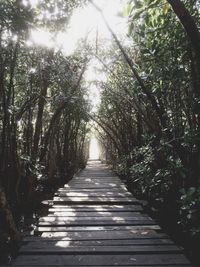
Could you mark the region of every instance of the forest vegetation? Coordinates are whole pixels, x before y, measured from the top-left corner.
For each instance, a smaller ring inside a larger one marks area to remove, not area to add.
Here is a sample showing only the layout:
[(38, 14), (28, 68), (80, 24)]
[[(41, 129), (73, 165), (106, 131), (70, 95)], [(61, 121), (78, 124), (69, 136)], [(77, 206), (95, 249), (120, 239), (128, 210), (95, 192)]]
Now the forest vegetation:
[[(40, 25), (45, 25), (52, 31), (56, 31), (56, 27), (63, 27), (68, 20), (73, 10), (77, 5), (77, 1), (44, 1), (35, 9), (29, 5), (25, 6), (21, 1), (12, 1), (2, 0), (0, 4), (0, 132), (0, 212), (1, 246), (5, 248), (4, 242), (8, 243), (10, 239), (14, 241), (20, 240), (20, 222), (22, 218), (31, 216), (38, 208), (45, 195), (66, 182), (75, 172), (84, 167), (87, 159), (88, 142), (87, 131), (89, 104), (85, 96), (86, 92), (82, 79), (86, 69), (87, 59), (86, 54), (77, 52), (77, 54), (67, 57), (61, 51), (40, 46), (32, 46), (27, 44), (29, 31)], [(59, 9), (59, 15), (55, 17), (53, 13), (49, 18), (45, 19), (44, 12), (48, 10), (50, 15), (55, 6)]]
[[(189, 237), (199, 244), (200, 230), (200, 178), (199, 174), (200, 166), (200, 97), (200, 32), (199, 1), (156, 1), (147, 0), (143, 1), (129, 1), (126, 10), (129, 20), (129, 36), (133, 43), (124, 49), (118, 38), (110, 28), (110, 30), (115, 40), (113, 47), (108, 53), (101, 56), (104, 67), (108, 73), (108, 79), (102, 83), (102, 89), (101, 104), (97, 115), (99, 138), (101, 143), (106, 145), (102, 152), (106, 158), (113, 166), (117, 173), (126, 178), (130, 189), (139, 198), (147, 200), (161, 216), (167, 225), (170, 217), (181, 231), (186, 233), (188, 241)], [(112, 66), (105, 63), (107, 58), (112, 62)]]
[[(119, 15), (127, 18), (128, 27), (127, 42), (123, 42), (98, 8), (98, 1), (77, 1), (73, 0), (39, 1), (37, 7), (32, 7), (29, 1), (13, 0), (0, 0), (0, 220), (0, 250), (5, 249), (5, 243), (10, 246), (21, 239), (21, 219), (31, 217), (41, 206), (41, 201), (48, 197), (55, 189), (64, 184), (79, 170), (85, 167), (88, 158), (89, 138), (92, 120), (101, 146), (101, 157), (121, 176), (125, 178), (131, 191), (138, 197), (146, 200), (157, 210), (171, 216), (180, 229), (198, 243), (200, 239), (200, 89), (200, 0), (129, 0)], [(104, 22), (113, 38), (112, 46), (105, 50), (100, 40), (96, 39), (95, 48), (87, 43), (87, 37), (79, 44), (79, 48), (72, 55), (66, 55), (57, 47), (29, 44), (29, 35), (31, 30), (43, 26), (53, 33), (66, 28), (75, 9), (86, 4), (93, 5), (101, 14)], [(106, 79), (97, 83), (102, 99), (96, 112), (92, 111), (84, 76), (92, 57), (98, 60), (101, 72), (106, 73)]]

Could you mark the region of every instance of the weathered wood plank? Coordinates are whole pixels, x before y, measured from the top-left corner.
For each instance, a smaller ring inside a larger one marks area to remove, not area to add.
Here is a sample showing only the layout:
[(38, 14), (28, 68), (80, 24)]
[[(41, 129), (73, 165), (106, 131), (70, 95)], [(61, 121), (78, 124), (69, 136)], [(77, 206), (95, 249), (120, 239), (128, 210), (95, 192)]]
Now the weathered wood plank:
[(49, 207), (49, 211), (59, 210), (60, 211), (64, 210), (67, 211), (84, 211), (88, 212), (89, 211), (93, 212), (95, 211), (99, 212), (104, 211), (111, 211), (115, 212), (128, 211), (139, 211), (143, 210), (141, 205), (103, 205), (72, 205), (74, 204), (68, 205), (58, 205), (54, 204), (50, 209)]
[(88, 240), (73, 240), (65, 238), (59, 238), (49, 239), (41, 237), (27, 237), (29, 238), (25, 238), (22, 242), (23, 245), (32, 246), (38, 246), (41, 244), (42, 246), (56, 244), (54, 243), (60, 241), (60, 244), (65, 244), (69, 246), (85, 246), (83, 247), (90, 246), (113, 246), (142, 245), (174, 245), (174, 242), (168, 238), (149, 238), (121, 239), (104, 239), (92, 240), (94, 239)]
[(128, 217), (132, 218), (133, 216), (138, 217), (146, 217), (144, 218), (148, 217), (147, 215), (139, 213), (140, 212), (125, 212), (127, 211), (121, 212), (116, 212), (118, 213), (111, 211), (113, 212), (107, 211), (90, 211), (86, 212), (78, 211), (59, 211), (53, 210), (53, 213), (51, 213), (47, 216), (52, 217), (58, 216), (61, 217), (98, 217), (102, 218), (103, 217), (116, 217), (114, 216), (123, 217)]
[[(100, 183), (101, 184), (95, 185), (91, 184), (93, 185), (87, 184), (88, 185), (82, 184), (84, 185), (79, 184), (81, 185), (76, 185), (76, 188), (83, 189), (95, 189), (99, 190), (97, 189), (102, 189), (104, 190), (113, 188), (114, 190), (114, 188), (119, 189), (117, 188), (121, 189), (125, 189), (126, 191), (126, 187), (123, 185), (119, 185), (113, 184), (112, 186), (108, 184), (104, 184)], [(75, 187), (70, 185), (65, 185), (65, 187), (70, 189), (71, 188), (75, 189)]]
[(130, 194), (126, 188), (107, 188), (109, 189), (101, 188), (92, 188), (86, 189), (88, 188), (84, 189), (85, 188), (81, 189), (82, 190), (72, 187), (63, 187), (59, 189), (58, 190), (58, 191), (71, 192), (100, 192), (98, 193), (104, 192), (102, 193), (107, 192), (116, 192), (123, 193), (125, 192)]
[(85, 200), (98, 201), (108, 201), (112, 203), (114, 201), (118, 201), (122, 203), (123, 205), (123, 202), (132, 202), (139, 201), (135, 198), (131, 197), (125, 197), (117, 196), (119, 197), (105, 196), (99, 196), (101, 197), (95, 196), (74, 196), (76, 197), (70, 196), (57, 196), (52, 199), (56, 201), (58, 200), (67, 201), (69, 201), (67, 200), (74, 201), (82, 201), (84, 202)]
[(99, 231), (112, 229), (114, 231), (122, 230), (124, 231), (127, 230), (160, 230), (160, 227), (157, 225), (144, 225), (126, 226), (127, 225), (122, 226), (116, 225), (118, 226), (108, 226), (104, 225), (106, 226), (86, 226), (82, 227), (78, 226), (57, 227), (59, 226), (51, 227), (47, 227), (43, 226), (37, 227), (37, 232), (53, 232), (78, 231), (94, 231), (92, 230)]
[(107, 266), (111, 265), (118, 266), (122, 265), (126, 262), (126, 266), (150, 265), (159, 265), (171, 264), (183, 266), (183, 264), (190, 264), (188, 260), (186, 259), (184, 255), (178, 254), (155, 254), (148, 255), (150, 254), (134, 255), (130, 254), (130, 255), (117, 254), (103, 255), (60, 255), (51, 255), (49, 258), (45, 255), (21, 255), (14, 261), (14, 266), (24, 266), (28, 267), (29, 265), (58, 266), (62, 265), (67, 266), (69, 265), (74, 266)]
[(75, 226), (115, 226), (121, 225), (128, 226), (141, 226), (148, 225), (146, 226), (155, 225), (155, 222), (148, 220), (142, 220), (128, 221), (130, 220), (122, 221), (116, 221), (112, 220), (108, 221), (92, 221), (94, 222), (88, 221), (84, 221), (78, 220), (80, 221), (66, 221), (48, 222), (39, 222), (38, 225), (39, 229), (41, 227), (56, 227)]
[(146, 239), (167, 238), (166, 234), (162, 233), (158, 233), (153, 230), (143, 230), (138, 229), (132, 230), (119, 230), (119, 229), (116, 231), (112, 229), (110, 230), (100, 230), (98, 231), (90, 229), (90, 230), (81, 231), (76, 228), (76, 230), (74, 231), (67, 231), (67, 230), (63, 232), (62, 231), (58, 232), (48, 231), (50, 232), (43, 232), (41, 236), (42, 238), (53, 239), (55, 238), (60, 240), (61, 237), (63, 241), (64, 240), (94, 240), (107, 240), (109, 239), (114, 240), (121, 239), (119, 240), (128, 239)]
[(60, 191), (55, 193), (55, 196), (64, 197), (91, 197), (89, 198), (94, 197), (106, 197), (121, 198), (128, 197), (131, 195), (127, 193), (110, 192), (99, 192), (101, 193), (95, 192), (97, 193), (93, 192), (82, 193), (76, 192), (64, 192)]
[(42, 243), (38, 244), (34, 243), (23, 246), (21, 248), (19, 251), (20, 254), (58, 254), (83, 255), (92, 254), (103, 253), (104, 255), (118, 252), (123, 253), (141, 254), (147, 253), (151, 254), (152, 253), (158, 253), (156, 254), (163, 253), (181, 253), (181, 249), (174, 245), (131, 245), (133, 244), (125, 245), (122, 244), (118, 245), (111, 245), (99, 246), (95, 245), (91, 246), (72, 246), (69, 241), (56, 241), (58, 242), (54, 242), (42, 244)]
[(85, 187), (85, 186), (89, 188), (90, 186), (97, 187), (97, 188), (100, 187), (108, 188), (123, 187), (123, 184), (120, 182), (112, 182), (114, 181), (110, 182), (88, 182), (90, 183), (82, 182), (75, 182), (73, 181), (69, 183), (69, 186), (72, 186), (76, 188), (81, 187)]
[[(134, 267), (193, 267), (192, 265), (188, 264), (182, 264), (181, 266), (176, 264), (177, 265), (172, 264), (174, 265), (165, 265), (167, 264), (159, 265), (145, 265), (141, 264), (143, 265), (134, 265)], [(76, 265), (59, 265), (59, 267), (79, 267)], [(103, 267), (107, 266), (111, 267), (115, 267), (116, 265), (98, 265), (98, 267)], [(42, 267), (45, 265), (30, 265), (28, 267)], [(119, 267), (127, 267), (127, 264), (126, 266), (124, 265), (117, 265)], [(17, 265), (18, 267), (23, 266), (25, 265)]]
[(109, 220), (119, 221), (123, 220), (124, 221), (128, 220), (132, 221), (143, 220), (148, 220), (152, 221), (154, 220), (147, 215), (140, 214), (138, 215), (126, 217), (122, 215), (121, 217), (118, 213), (116, 216), (96, 216), (90, 217), (89, 215), (87, 216), (79, 216), (78, 212), (76, 215), (77, 216), (61, 216), (63, 217), (55, 216), (56, 215), (41, 217), (39, 220), (39, 222), (56, 222), (63, 221), (61, 222), (74, 221), (86, 221), (90, 220), (99, 221), (111, 221)]
[(119, 197), (117, 196), (124, 197), (130, 197), (130, 194), (128, 192), (118, 191), (93, 191), (89, 190), (82, 192), (80, 192), (80, 190), (75, 191), (71, 190), (64, 191), (64, 190), (62, 191), (58, 191), (54, 194), (61, 194), (67, 196), (90, 196), (101, 197), (101, 196), (108, 197), (112, 197), (114, 196)]
[(60, 202), (64, 203), (73, 202), (83, 203), (88, 202), (86, 203), (93, 202), (98, 202), (111, 203), (109, 204), (116, 203), (121, 203), (119, 204), (128, 203), (139, 203), (139, 201), (137, 199), (124, 197), (125, 198), (121, 198), (115, 197), (117, 198), (111, 197), (57, 197), (57, 196), (53, 198), (53, 202)]
[(33, 267), (57, 266), (62, 267), (66, 266), (71, 267), (96, 266), (101, 267), (110, 266), (126, 267), (130, 266), (145, 267), (191, 267), (191, 265), (183, 254), (182, 249), (176, 246), (172, 240), (165, 234), (160, 231), (160, 227), (147, 215), (142, 213), (143, 209), (140, 201), (134, 198), (128, 191), (124, 183), (110, 170), (104, 165), (94, 162), (90, 162), (86, 169), (62, 188), (57, 191), (53, 200), (47, 202), (50, 206), (48, 216), (40, 218), (37, 228), (35, 232), (39, 236), (25, 237), (20, 250), (20, 255), (12, 264), (12, 266), (20, 267)]
[(73, 178), (74, 179), (70, 181), (71, 183), (71, 181), (82, 182), (82, 181), (86, 182), (99, 181), (97, 182), (101, 181), (105, 181), (107, 183), (109, 181), (117, 181), (121, 183), (122, 183), (119, 177), (115, 176), (107, 176), (103, 175), (102, 177), (100, 176), (96, 177), (98, 176), (95, 176), (91, 177), (91, 175), (90, 175), (83, 177), (81, 176)]

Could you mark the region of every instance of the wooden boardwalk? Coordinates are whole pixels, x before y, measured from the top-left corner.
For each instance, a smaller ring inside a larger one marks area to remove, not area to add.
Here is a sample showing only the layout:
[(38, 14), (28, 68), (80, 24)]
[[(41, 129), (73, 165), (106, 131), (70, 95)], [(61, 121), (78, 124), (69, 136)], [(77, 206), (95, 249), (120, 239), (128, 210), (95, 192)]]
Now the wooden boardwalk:
[(114, 266), (167, 267), (177, 267), (192, 266), (184, 255), (182, 249), (176, 246), (152, 219), (144, 213), (139, 201), (132, 196), (127, 190), (124, 184), (105, 165), (90, 160), (86, 169), (78, 176), (72, 179), (64, 188), (60, 188), (55, 195), (47, 217), (42, 217), (39, 221), (37, 232), (38, 236), (33, 236), (25, 238), (18, 257), (11, 263), (11, 266), (25, 266), (27, 267), (58, 266), (62, 267), (67, 266), (72, 267), (91, 266)]

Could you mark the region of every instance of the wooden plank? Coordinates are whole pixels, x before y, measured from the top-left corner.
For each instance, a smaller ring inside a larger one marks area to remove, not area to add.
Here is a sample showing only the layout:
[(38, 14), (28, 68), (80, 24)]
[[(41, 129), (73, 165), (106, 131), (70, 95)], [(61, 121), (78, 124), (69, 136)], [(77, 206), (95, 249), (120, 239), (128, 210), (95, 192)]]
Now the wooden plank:
[[(112, 186), (107, 184), (92, 185), (88, 184), (87, 185), (83, 185), (79, 184), (81, 185), (76, 185), (76, 188), (83, 189), (102, 189), (104, 190), (109, 189), (113, 189), (111, 188), (116, 189), (114, 188), (119, 189), (125, 189), (127, 188), (123, 185), (119, 185), (121, 186), (113, 184)], [(65, 187), (70, 189), (71, 188), (75, 189), (75, 187), (74, 186), (66, 185), (65, 186)]]
[(98, 177), (99, 181), (101, 179), (117, 179), (121, 180), (118, 175), (117, 177), (113, 172), (103, 172), (101, 169), (101, 172), (92, 171), (88, 172), (84, 172), (81, 174), (74, 177), (74, 179), (78, 179), (91, 178), (91, 179), (95, 178), (97, 179)]
[(84, 189), (84, 188), (80, 190), (80, 189), (75, 188), (71, 187), (61, 187), (63, 188), (59, 188), (58, 191), (71, 192), (114, 192), (125, 193), (123, 192), (129, 193), (127, 189), (125, 188), (111, 188), (107, 189), (103, 188), (102, 189), (100, 188), (96, 188)]
[(55, 242), (41, 243), (39, 244), (35, 242), (21, 247), (19, 251), (20, 254), (58, 254), (67, 255), (65, 254), (76, 255), (84, 255), (91, 254), (89, 255), (100, 253), (109, 254), (119, 252), (124, 254), (125, 253), (129, 254), (130, 253), (134, 254), (135, 253), (139, 254), (150, 253), (172, 253), (176, 252), (177, 253), (181, 253), (182, 251), (181, 249), (174, 245), (133, 245), (131, 244), (127, 245), (123, 245), (99, 246), (95, 245), (91, 246), (72, 246), (69, 241), (59, 241)]
[(102, 178), (102, 179), (97, 178), (93, 178), (81, 179), (81, 177), (78, 181), (78, 179), (74, 179), (70, 180), (69, 185), (74, 184), (93, 184), (100, 185), (98, 184), (113, 185), (121, 185), (121, 186), (125, 184), (119, 179), (106, 179)]
[(113, 191), (118, 189), (119, 188), (120, 190), (124, 190), (122, 189), (126, 190), (122, 187), (124, 186), (119, 186), (115, 185), (117, 186), (101, 185), (94, 185), (90, 184), (92, 185), (89, 184), (85, 185), (81, 184), (83, 185), (78, 185), (74, 186), (68, 185), (69, 186), (65, 188), (70, 189), (72, 189), (81, 191), (84, 190), (92, 190), (90, 189), (96, 190), (94, 189), (99, 190), (105, 191), (108, 190), (113, 190)]
[(14, 261), (12, 266), (29, 266), (33, 265), (38, 266), (36, 265), (51, 266), (58, 266), (62, 265), (67, 266), (69, 265), (74, 266), (107, 266), (111, 265), (118, 266), (122, 265), (126, 262), (126, 266), (151, 265), (166, 265), (166, 262), (169, 266), (171, 264), (183, 266), (183, 264), (190, 264), (188, 260), (186, 259), (184, 255), (176, 254), (144, 254), (140, 255), (136, 254), (135, 255), (129, 254), (131, 255), (115, 254), (111, 254), (109, 255), (58, 255), (51, 255), (47, 257), (46, 255), (21, 255)]
[(97, 213), (100, 214), (104, 212), (105, 213), (110, 214), (114, 214), (112, 215), (119, 213), (119, 214), (124, 213), (138, 213), (138, 212), (143, 210), (142, 207), (138, 206), (139, 207), (135, 206), (134, 210), (125, 209), (124, 211), (118, 211), (118, 209), (114, 209), (104, 208), (100, 209), (97, 211), (94, 209), (88, 207), (84, 208), (71, 208), (59, 207), (59, 204), (57, 208), (55, 204), (53, 207), (54, 208), (49, 208), (49, 216), (54, 213), (74, 213), (88, 213), (92, 215), (89, 216), (93, 216), (92, 214)]
[(66, 194), (66, 196), (74, 196), (72, 195), (79, 196), (87, 196), (89, 195), (98, 197), (101, 196), (111, 196), (111, 197), (116, 195), (116, 196), (133, 197), (132, 194), (128, 193), (129, 192), (123, 191), (108, 190), (98, 191), (93, 189), (89, 190), (91, 189), (79, 190), (80, 189), (76, 190), (61, 190), (56, 192), (56, 194)]
[(46, 244), (54, 244), (58, 242), (67, 242), (67, 245), (72, 246), (85, 246), (83, 247), (90, 246), (113, 246), (142, 245), (174, 245), (174, 242), (168, 238), (144, 238), (118, 239), (102, 239), (92, 240), (94, 239), (88, 240), (72, 240), (69, 238), (54, 238), (48, 239), (50, 238), (36, 237), (28, 237), (30, 238), (25, 238), (22, 242), (23, 245), (33, 246), (36, 243), (38, 247), (41, 243), (43, 247)]
[(71, 181), (70, 183), (69, 181), (69, 186), (79, 187), (80, 186), (97, 186), (97, 187), (99, 186), (104, 187), (105, 185), (105, 189), (107, 187), (113, 188), (111, 187), (119, 187), (124, 185), (120, 182), (110, 181), (111, 182), (107, 181), (103, 181), (105, 182), (100, 181), (96, 182), (95, 181), (93, 182), (84, 182), (78, 181), (80, 182)]
[(89, 179), (82, 179), (78, 180), (74, 179), (69, 182), (68, 185), (85, 184), (93, 184), (100, 185), (98, 184), (113, 185), (119, 185), (123, 186), (124, 184), (123, 182), (118, 179), (108, 179), (110, 180), (106, 179), (97, 179), (93, 178), (95, 179), (87, 178)]
[[(145, 265), (141, 264), (143, 265), (135, 265), (135, 267), (156, 267), (154, 266), (159, 267), (193, 267), (192, 265), (188, 264), (182, 264), (181, 266), (179, 265), (165, 265), (167, 264), (161, 265)], [(71, 266), (73, 265), (59, 265), (59, 267), (78, 267), (77, 265), (75, 266), (76, 265)], [(44, 267), (44, 265), (30, 265), (27, 267)], [(116, 265), (100, 265), (97, 267), (103, 267), (107, 266), (111, 267), (115, 267)], [(117, 265), (119, 267), (127, 267), (127, 264), (126, 266), (124, 265)], [(17, 265), (20, 266), (24, 266), (22, 265)]]
[(36, 232), (40, 236), (28, 237), (24, 238), (23, 245), (20, 250), (20, 256), (13, 262), (12, 266), (42, 267), (47, 266), (71, 267), (102, 266), (113, 266), (123, 267), (128, 266), (147, 267), (178, 267), (191, 266), (189, 262), (182, 253), (182, 249), (178, 247), (163, 232), (156, 232), (161, 229), (148, 215), (141, 213), (142, 209), (140, 202), (129, 193), (124, 183), (110, 170), (105, 165), (101, 165), (97, 162), (90, 162), (85, 170), (75, 177), (65, 186), (57, 191), (53, 200), (47, 201), (51, 207), (48, 216), (40, 218)]
[(129, 220), (123, 221), (116, 221), (112, 220), (108, 221), (92, 221), (94, 222), (88, 221), (84, 221), (78, 220), (80, 221), (70, 221), (66, 222), (62, 221), (54, 222), (40, 222), (38, 223), (38, 227), (56, 227), (75, 226), (116, 226), (120, 225), (129, 226), (146, 226), (155, 225), (155, 222), (148, 220), (139, 220), (133, 221)]
[(145, 220), (146, 221), (155, 221), (146, 215), (143, 215), (141, 214), (137, 216), (126, 217), (117, 215), (112, 217), (98, 216), (88, 217), (90, 216), (78, 216), (78, 213), (77, 216), (61, 216), (63, 217), (55, 216), (56, 215), (41, 217), (39, 220), (39, 222), (58, 222), (83, 221), (92, 221), (90, 220), (97, 221), (136, 221), (141, 220), (141, 221)]
[(95, 192), (97, 193), (93, 192), (82, 193), (76, 192), (57, 192), (56, 191), (55, 196), (64, 197), (112, 197), (117, 198), (115, 197), (122, 198), (130, 196), (131, 198), (131, 195), (127, 193), (108, 192), (103, 192), (105, 193), (99, 192), (101, 193)]
[(69, 193), (71, 194), (65, 193), (55, 193), (54, 197), (69, 198), (80, 198), (84, 200), (89, 199), (100, 199), (102, 198), (107, 200), (105, 201), (109, 201), (110, 198), (112, 202), (112, 199), (119, 201), (122, 201), (127, 199), (125, 198), (129, 198), (129, 200), (133, 200), (134, 199), (130, 196), (125, 194), (124, 195), (120, 194), (98, 194), (96, 195), (92, 193), (85, 194)]
[(99, 183), (98, 185), (94, 184), (90, 183), (92, 184), (86, 183), (88, 184), (81, 183), (80, 185), (80, 183), (75, 185), (74, 184), (70, 184), (68, 185), (69, 187), (67, 188), (72, 188), (81, 190), (82, 189), (102, 189), (107, 190), (121, 188), (119, 189), (123, 189), (123, 186), (122, 185), (112, 184), (113, 185), (109, 184), (105, 184)]
[(78, 179), (73, 179), (67, 184), (70, 184), (75, 183), (73, 184), (79, 183), (77, 184), (81, 183), (85, 183), (89, 184), (93, 183), (100, 184), (117, 184), (124, 185), (124, 183), (118, 178), (113, 179), (111, 178), (108, 179), (104, 178), (80, 178)]
[(92, 171), (92, 169), (90, 172), (84, 171), (81, 173), (75, 176), (73, 179), (80, 178), (80, 179), (83, 178), (100, 178), (98, 179), (105, 178), (115, 178), (120, 179), (119, 176), (115, 175), (112, 171), (110, 172), (105, 171), (101, 170), (102, 171), (98, 172), (96, 170)]
[(61, 210), (62, 211), (83, 211), (89, 212), (88, 211), (94, 212), (95, 211), (99, 212), (104, 211), (111, 211), (115, 212), (128, 211), (139, 211), (143, 210), (141, 206), (142, 205), (69, 205), (52, 205), (52, 206), (53, 207), (49, 208), (49, 211)]
[[(164, 239), (168, 238), (166, 234), (162, 233), (158, 233), (154, 230), (137, 230), (139, 229), (133, 230), (120, 230), (116, 231), (112, 230), (105, 230), (97, 231), (93, 230), (87, 231), (81, 231), (77, 229), (75, 230), (77, 231), (67, 231), (67, 230), (63, 232), (43, 232), (40, 237), (35, 236), (29, 237), (34, 239), (41, 238), (47, 238), (47, 240), (52, 239), (60, 240), (62, 237), (62, 240), (107, 240), (112, 239), (110, 240), (115, 240), (134, 239), (132, 240), (139, 239), (151, 239), (164, 238)], [(25, 241), (29, 239), (25, 238), (24, 239)]]
[(88, 202), (92, 201), (97, 202), (111, 202), (109, 203), (116, 202), (120, 202), (122, 205), (125, 202), (130, 202), (139, 203), (137, 202), (139, 201), (134, 198), (130, 198), (126, 197), (122, 198), (116, 197), (57, 197), (57, 196), (53, 198), (53, 201), (60, 201), (64, 202), (62, 203), (71, 201), (74, 202)]
[(118, 181), (122, 183), (120, 178), (116, 176), (111, 177), (110, 175), (109, 177), (104, 175), (102, 176), (95, 176), (91, 177), (90, 175), (88, 176), (81, 177), (83, 176), (72, 178), (74, 179), (70, 181), (74, 181), (78, 182), (82, 181), (86, 182), (97, 181), (107, 181), (105, 182), (110, 181)]
[(46, 200), (42, 201), (42, 203), (50, 206), (56, 206), (54, 205), (64, 206), (83, 205), (90, 205), (97, 206), (101, 205), (104, 206), (108, 205), (112, 206), (121, 205), (123, 204), (124, 206), (127, 205), (140, 205), (142, 204), (141, 201), (135, 200), (134, 199), (127, 201), (126, 200), (122, 201), (116, 199), (110, 200), (110, 201), (105, 198), (93, 199), (81, 200), (77, 198), (76, 201), (73, 201), (73, 199), (69, 199), (67, 196), (67, 199), (59, 198), (60, 197), (55, 197), (54, 200)]
[(37, 227), (37, 232), (53, 232), (78, 231), (91, 231), (96, 230), (94, 231), (111, 230), (124, 230), (122, 231), (129, 230), (160, 230), (160, 227), (157, 225), (139, 225), (125, 226), (127, 225), (121, 226), (117, 225), (115, 226), (111, 225), (113, 226), (103, 225), (105, 226), (82, 226), (84, 227), (78, 226), (69, 226), (63, 227), (65, 226), (59, 227), (60, 226), (50, 227), (51, 226), (47, 227), (43, 226)]
[(117, 212), (102, 211), (104, 212), (98, 211), (94, 211), (96, 212), (91, 211), (87, 212), (75, 211), (58, 211), (58, 212), (54, 210), (54, 213), (49, 214), (48, 216), (51, 217), (59, 216), (60, 217), (96, 217), (115, 217), (115, 216), (122, 217), (130, 217), (134, 216), (139, 217), (148, 217), (148, 215), (142, 214), (139, 212), (119, 212), (115, 213)]
[(125, 201), (123, 202), (115, 200), (111, 201), (101, 200), (93, 200), (89, 199), (91, 200), (80, 201), (64, 200), (54, 200), (44, 201), (41, 203), (46, 204), (47, 204), (51, 206), (56, 205), (62, 205), (60, 204), (67, 205), (71, 205), (75, 203), (78, 205), (80, 204), (91, 205), (89, 204), (98, 205), (108, 205), (106, 204), (115, 205), (122, 204), (127, 205), (132, 204), (134, 205), (141, 204), (137, 201)]
[(90, 230), (80, 231), (80, 229), (76, 229), (76, 231), (61, 231), (57, 232), (51, 231), (47, 232), (43, 232), (41, 236), (43, 238), (54, 239), (54, 238), (58, 239), (62, 238), (62, 240), (69, 240), (67, 239), (74, 240), (104, 240), (111, 239), (113, 240), (118, 239), (122, 240), (123, 239), (134, 239), (163, 238), (167, 238), (166, 234), (162, 233), (158, 233), (153, 230), (146, 230), (148, 229), (142, 230), (138, 229), (130, 230), (120, 230), (114, 231), (113, 229), (109, 230), (102, 230), (98, 231), (94, 230)]

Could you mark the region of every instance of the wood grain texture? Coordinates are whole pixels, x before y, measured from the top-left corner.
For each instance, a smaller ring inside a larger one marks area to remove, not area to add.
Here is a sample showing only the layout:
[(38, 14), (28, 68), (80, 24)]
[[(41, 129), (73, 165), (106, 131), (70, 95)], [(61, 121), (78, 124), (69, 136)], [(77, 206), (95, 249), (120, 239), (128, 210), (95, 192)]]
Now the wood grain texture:
[(178, 247), (160, 228), (154, 220), (144, 213), (141, 202), (134, 198), (120, 179), (109, 170), (107, 166), (96, 162), (89, 162), (87, 168), (63, 187), (57, 190), (53, 200), (49, 201), (50, 205), (48, 216), (41, 217), (38, 222), (37, 228), (35, 231), (36, 236), (29, 236), (24, 239), (17, 258), (11, 264), (11, 266), (22, 267), (51, 267), (55, 266), (64, 267), (88, 267), (92, 266), (105, 267), (126, 267), (130, 266), (141, 267), (193, 267), (184, 255), (182, 248)]

